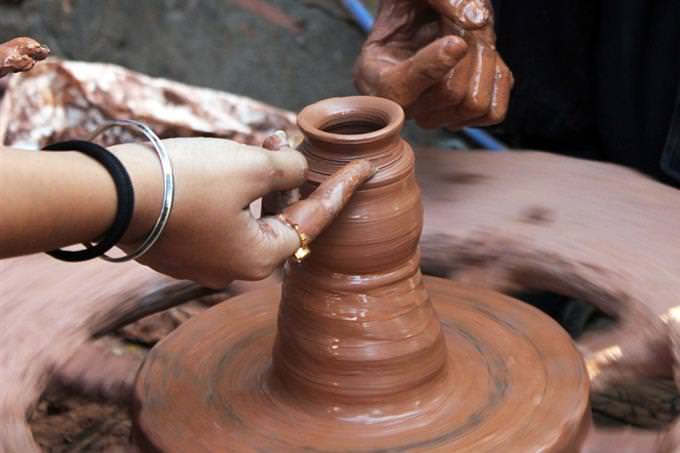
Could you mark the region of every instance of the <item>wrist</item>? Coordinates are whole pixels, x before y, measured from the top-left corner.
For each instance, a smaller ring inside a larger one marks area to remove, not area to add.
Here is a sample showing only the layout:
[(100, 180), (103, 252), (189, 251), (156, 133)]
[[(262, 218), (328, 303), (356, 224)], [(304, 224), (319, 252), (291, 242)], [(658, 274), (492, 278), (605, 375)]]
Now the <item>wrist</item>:
[(157, 220), (160, 212), (163, 200), (163, 181), (161, 169), (158, 159), (148, 145), (143, 143), (132, 143), (113, 146), (108, 148), (124, 165), (131, 179), (135, 195), (135, 206), (131, 223), (121, 242), (123, 244), (135, 244), (141, 241), (149, 234)]
[(114, 183), (106, 169), (92, 158), (77, 152), (40, 152), (10, 149), (2, 149), (0, 153), (0, 212), (8, 213), (0, 223), (0, 257), (4, 257), (50, 250), (83, 242), (94, 241), (104, 233), (114, 220), (116, 209), (116, 191)]

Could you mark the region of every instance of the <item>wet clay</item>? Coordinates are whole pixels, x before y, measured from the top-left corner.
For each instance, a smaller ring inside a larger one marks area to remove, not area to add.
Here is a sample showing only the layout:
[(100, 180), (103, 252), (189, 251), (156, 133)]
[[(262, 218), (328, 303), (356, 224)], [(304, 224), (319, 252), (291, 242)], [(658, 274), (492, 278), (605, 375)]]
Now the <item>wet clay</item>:
[[(27, 148), (39, 148), (53, 142), (91, 136), (93, 124), (105, 118), (140, 118), (162, 138), (195, 136), (227, 138), (241, 143), (259, 146), (275, 130), (294, 130), (295, 115), (245, 97), (187, 85), (165, 79), (153, 78), (116, 65), (51, 59), (40, 64), (20, 77), (13, 78), (0, 103), (0, 141), (3, 145)], [(117, 129), (103, 138), (102, 144), (111, 145), (133, 140), (128, 130)], [(50, 98), (51, 115), (40, 115), (42, 104), (34, 100)]]
[(50, 52), (47, 47), (30, 38), (24, 37), (16, 38), (4, 43), (0, 44), (0, 78), (10, 73), (27, 71), (33, 68), (37, 62), (46, 58)]
[(404, 116), (400, 106), (386, 99), (356, 97), (325, 100), (304, 109), (297, 120), (306, 138), (300, 148), (309, 161), (307, 181), (301, 189), (303, 198), (348, 162), (365, 158), (378, 172), (359, 189), (328, 229), (312, 245), (312, 253), (303, 263), (286, 263), (282, 287), (269, 288), (232, 299), (188, 321), (153, 349), (139, 373), (134, 392), (133, 441), (142, 451), (361, 451), (388, 450), (546, 452), (579, 452), (590, 427), (588, 376), (581, 357), (565, 332), (539, 311), (495, 292), (457, 286), (452, 282), (420, 275), (418, 246), (423, 218), (420, 190), (415, 180), (413, 151), (399, 136)]

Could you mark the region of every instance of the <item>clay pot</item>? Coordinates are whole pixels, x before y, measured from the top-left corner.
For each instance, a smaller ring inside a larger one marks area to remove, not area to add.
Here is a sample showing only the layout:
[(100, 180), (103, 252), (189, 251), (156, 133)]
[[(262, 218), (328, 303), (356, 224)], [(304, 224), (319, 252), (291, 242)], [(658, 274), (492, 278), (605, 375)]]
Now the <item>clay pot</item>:
[(413, 150), (399, 135), (404, 119), (401, 108), (389, 100), (377, 98), (355, 97), (328, 100), (306, 108), (299, 114), (299, 124), (306, 138), (301, 148), (310, 163), (308, 182), (302, 191), (308, 193), (337, 169), (358, 158), (370, 158), (379, 172), (356, 193), (346, 208), (314, 244), (312, 255), (300, 265), (290, 264), (286, 267), (273, 360), (273, 375), (295, 398), (306, 399), (319, 404), (395, 403), (402, 396), (440, 379), (446, 371), (445, 345), (438, 320), (424, 288), (419, 266), (418, 243), (422, 228), (423, 215), (419, 188), (415, 180)]

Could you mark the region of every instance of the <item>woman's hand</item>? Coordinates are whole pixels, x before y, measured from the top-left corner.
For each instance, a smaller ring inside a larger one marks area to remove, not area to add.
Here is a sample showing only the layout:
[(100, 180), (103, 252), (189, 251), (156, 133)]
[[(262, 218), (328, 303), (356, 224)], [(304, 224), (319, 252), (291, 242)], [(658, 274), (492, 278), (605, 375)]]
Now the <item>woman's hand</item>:
[(355, 67), (355, 83), (360, 92), (388, 98), (398, 102), (421, 127), (432, 128), (445, 126), (454, 129), (470, 125), (490, 125), (502, 121), (506, 114), (513, 81), (512, 74), (496, 50), (492, 10), (489, 0), (382, 0), (374, 28), (367, 40)]
[[(140, 262), (173, 277), (193, 280), (212, 288), (222, 288), (235, 279), (251, 280), (265, 278), (300, 247), (300, 238), (293, 228), (276, 217), (255, 218), (248, 207), (252, 202), (271, 192), (294, 189), (303, 183), (307, 162), (300, 152), (285, 148), (275, 151), (239, 144), (228, 140), (205, 138), (179, 138), (163, 140), (175, 168), (176, 193), (175, 203), (167, 226), (161, 237)], [(152, 227), (160, 210), (162, 198), (162, 179), (159, 164), (154, 154), (143, 144), (125, 144), (110, 148), (128, 168), (135, 190), (136, 204), (133, 222), (122, 246), (126, 250), (133, 250)], [(355, 189), (373, 174), (372, 166), (366, 161), (358, 161), (347, 166), (323, 184), (307, 199), (289, 206), (284, 212), (287, 219), (313, 240), (344, 206)]]

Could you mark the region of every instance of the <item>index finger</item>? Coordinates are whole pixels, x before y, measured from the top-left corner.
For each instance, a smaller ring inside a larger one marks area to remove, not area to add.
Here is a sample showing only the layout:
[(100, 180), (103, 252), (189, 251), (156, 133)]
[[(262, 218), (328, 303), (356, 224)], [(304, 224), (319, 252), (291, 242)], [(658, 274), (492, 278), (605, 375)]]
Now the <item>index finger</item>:
[(407, 106), (416, 101), (420, 95), (432, 86), (438, 83), (451, 69), (455, 67), (466, 54), (468, 47), (462, 38), (455, 36), (446, 36), (434, 41), (423, 48), (407, 59), (393, 66), (381, 74), (383, 83), (386, 88), (382, 94), (403, 106)]
[(291, 205), (282, 212), (283, 216), (291, 222), (299, 226), (300, 230), (306, 234), (310, 241), (317, 237), (331, 222), (345, 206), (356, 189), (361, 186), (364, 182), (375, 174), (375, 167), (367, 160), (357, 160), (348, 164), (326, 180), (307, 198)]
[[(260, 240), (253, 242), (259, 244), (256, 253), (260, 258), (260, 271), (258, 275), (267, 275), (284, 260), (292, 255), (300, 248), (305, 246), (316, 238), (332, 221), (341, 211), (350, 199), (352, 195), (364, 182), (375, 174), (375, 168), (368, 160), (359, 160), (350, 163), (328, 178), (306, 199), (295, 203), (284, 210), (281, 216), (268, 217), (255, 221), (261, 235)], [(306, 243), (301, 243), (301, 237), (304, 233)]]

